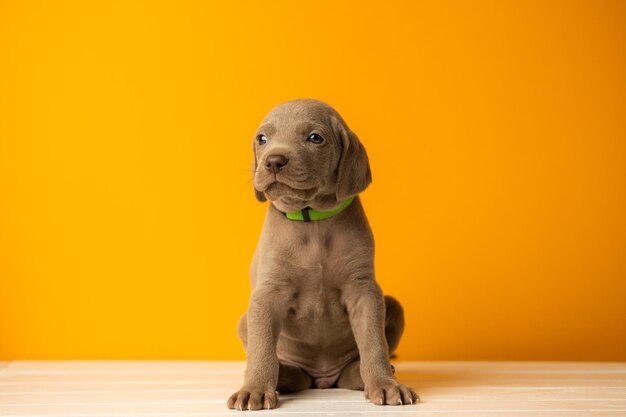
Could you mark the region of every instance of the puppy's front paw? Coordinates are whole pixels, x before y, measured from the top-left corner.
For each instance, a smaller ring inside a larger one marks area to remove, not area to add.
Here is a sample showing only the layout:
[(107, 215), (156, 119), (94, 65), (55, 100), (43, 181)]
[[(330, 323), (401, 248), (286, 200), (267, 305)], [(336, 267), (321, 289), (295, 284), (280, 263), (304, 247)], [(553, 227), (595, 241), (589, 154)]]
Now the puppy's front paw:
[(278, 397), (277, 392), (273, 390), (253, 389), (248, 389), (244, 387), (239, 391), (231, 395), (227, 402), (228, 409), (236, 409), (241, 411), (250, 410), (272, 409), (277, 407), (278, 401)]
[(414, 404), (420, 401), (419, 396), (408, 386), (401, 384), (394, 380), (387, 380), (371, 384), (365, 387), (365, 398), (367, 399), (376, 405), (405, 405)]

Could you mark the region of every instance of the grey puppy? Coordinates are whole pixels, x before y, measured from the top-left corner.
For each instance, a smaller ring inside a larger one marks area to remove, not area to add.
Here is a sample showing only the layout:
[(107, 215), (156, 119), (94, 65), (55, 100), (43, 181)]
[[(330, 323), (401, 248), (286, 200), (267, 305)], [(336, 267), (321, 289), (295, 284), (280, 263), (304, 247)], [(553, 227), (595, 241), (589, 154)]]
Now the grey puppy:
[(333, 107), (316, 100), (304, 99), (286, 102), (272, 109), (258, 129), (254, 141), (254, 159), (253, 182), (257, 199), (271, 202), (250, 270), (252, 291), (248, 309), (239, 322), (238, 332), (247, 353), (247, 366), (242, 388), (228, 399), (227, 406), (232, 409), (253, 410), (276, 408), (278, 401), (277, 392), (288, 393), (313, 387), (322, 388), (335, 387), (365, 391), (365, 398), (378, 405), (414, 404), (420, 399), (411, 388), (397, 382), (389, 358), (399, 342), (404, 326), (403, 309), (396, 300), (383, 294), (374, 277), (374, 243), (372, 234), (358, 196), (372, 181), (366, 150)]

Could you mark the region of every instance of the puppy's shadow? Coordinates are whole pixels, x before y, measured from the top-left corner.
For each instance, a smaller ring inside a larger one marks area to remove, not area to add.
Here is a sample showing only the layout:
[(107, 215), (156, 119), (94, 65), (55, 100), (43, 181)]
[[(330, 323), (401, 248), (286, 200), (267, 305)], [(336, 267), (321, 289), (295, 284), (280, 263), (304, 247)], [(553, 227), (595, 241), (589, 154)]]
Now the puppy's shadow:
[(425, 362), (423, 363), (400, 363), (396, 365), (396, 377), (399, 382), (410, 386), (418, 393), (425, 391), (444, 389), (471, 388), (483, 386), (487, 385), (492, 386), (497, 385), (504, 386), (517, 382), (508, 377), (505, 384), (501, 375), (507, 373), (507, 366), (497, 367), (492, 366), (487, 367), (481, 362), (467, 362), (460, 364), (456, 364), (452, 362)]
[[(462, 392), (462, 390), (483, 385), (493, 376), (490, 372), (486, 372), (479, 366), (467, 366), (457, 367), (452, 363), (418, 363), (410, 364), (401, 362), (396, 364), (396, 379), (401, 383), (409, 386), (420, 396), (422, 404), (428, 402), (429, 394), (435, 394), (440, 395), (442, 389), (446, 391), (451, 390), (457, 392)], [(363, 391), (339, 389), (337, 388), (319, 389), (314, 388), (292, 393), (279, 394), (281, 406), (288, 404), (292, 407), (313, 402), (328, 401), (333, 402), (338, 400), (343, 401), (347, 400), (367, 404), (363, 397)]]

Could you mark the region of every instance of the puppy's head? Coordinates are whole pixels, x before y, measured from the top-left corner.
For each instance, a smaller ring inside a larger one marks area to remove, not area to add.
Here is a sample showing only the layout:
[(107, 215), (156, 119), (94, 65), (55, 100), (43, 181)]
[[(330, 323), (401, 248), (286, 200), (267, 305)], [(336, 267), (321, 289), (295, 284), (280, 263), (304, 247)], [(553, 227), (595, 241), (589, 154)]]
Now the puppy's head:
[(287, 212), (300, 210), (306, 207), (311, 207), (318, 210), (330, 210), (336, 207), (347, 198), (363, 191), (371, 181), (371, 174), (366, 151), (355, 134), (351, 131), (338, 113), (330, 106), (320, 101), (309, 99), (300, 99), (284, 103), (271, 110), (257, 130), (253, 146), (254, 156), (253, 183), (258, 201), (270, 200), (279, 210)]

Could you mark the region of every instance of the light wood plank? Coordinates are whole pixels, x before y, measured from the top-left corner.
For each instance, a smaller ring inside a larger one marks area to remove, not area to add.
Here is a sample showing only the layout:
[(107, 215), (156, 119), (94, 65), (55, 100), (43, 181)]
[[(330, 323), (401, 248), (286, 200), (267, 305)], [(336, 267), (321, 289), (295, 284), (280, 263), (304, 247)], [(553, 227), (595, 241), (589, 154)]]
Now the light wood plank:
[[(203, 389), (143, 389), (71, 391), (6, 392), (0, 395), (0, 404), (33, 404), (56, 403), (87, 403), (91, 401), (106, 401), (123, 403), (150, 402), (158, 403), (163, 402), (189, 401), (194, 402), (210, 399), (225, 399), (233, 392), (234, 387), (209, 390)], [(425, 388), (419, 391), (421, 396), (437, 402), (473, 401), (498, 402), (515, 402), (524, 401), (528, 402), (553, 401), (595, 401), (622, 402), (626, 403), (626, 389), (622, 389), (613, 391), (599, 388), (570, 389), (518, 388), (501, 387), (500, 389), (467, 389), (461, 388), (451, 389)], [(323, 396), (316, 397), (320, 400), (332, 400), (336, 395), (333, 389)]]
[[(438, 416), (456, 416), (467, 417), (491, 415), (507, 415), (540, 417), (549, 415), (586, 416), (626, 416), (626, 363), (522, 362), (398, 362), (396, 366), (398, 379), (413, 386), (424, 401), (418, 405), (401, 407), (377, 407), (364, 401), (362, 392), (332, 389), (328, 390), (310, 390), (290, 395), (281, 395), (279, 409), (254, 414), (319, 415), (375, 415), (381, 413), (400, 416), (430, 414)], [(245, 364), (240, 362), (176, 361), (17, 361), (0, 368), (0, 416), (69, 417), (159, 416), (234, 415), (234, 411), (226, 409), (225, 400), (241, 383)]]

